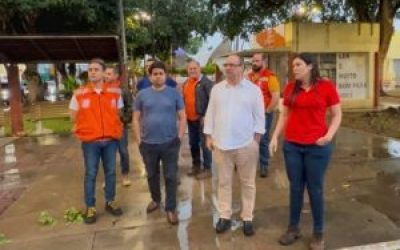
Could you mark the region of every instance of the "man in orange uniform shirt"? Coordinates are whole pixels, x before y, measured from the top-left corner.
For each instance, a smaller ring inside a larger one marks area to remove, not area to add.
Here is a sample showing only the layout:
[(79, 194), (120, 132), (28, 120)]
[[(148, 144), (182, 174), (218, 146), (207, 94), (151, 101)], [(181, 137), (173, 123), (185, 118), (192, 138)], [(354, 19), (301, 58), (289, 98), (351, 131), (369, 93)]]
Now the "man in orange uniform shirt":
[[(187, 64), (188, 79), (183, 86), (183, 95), (188, 123), (189, 137), (189, 141), (192, 159), (192, 170), (188, 174), (189, 176), (193, 176), (197, 179), (203, 179), (211, 177), (212, 153), (206, 146), (203, 130), (204, 117), (206, 113), (211, 90), (214, 84), (212, 81), (205, 76), (201, 74), (200, 64), (196, 61), (192, 60)], [(201, 171), (201, 166), (202, 162), (204, 167)], [(201, 155), (201, 150), (202, 152), (202, 158)]]
[(252, 58), (252, 71), (248, 75), (248, 79), (260, 87), (264, 98), (265, 122), (265, 133), (262, 137), (260, 143), (260, 177), (264, 178), (268, 176), (269, 153), (268, 149), (269, 139), (269, 133), (273, 119), (273, 113), (275, 109), (278, 104), (280, 95), (280, 89), (279, 82), (277, 78), (271, 71), (266, 68), (265, 62), (265, 58), (264, 54), (260, 53), (255, 53)]
[(76, 90), (71, 100), (69, 108), (71, 112), (71, 119), (74, 124), (74, 130), (75, 134), (82, 142), (82, 148), (84, 159), (85, 170), (84, 185), (84, 197), (87, 209), (84, 218), (85, 223), (91, 224), (96, 222), (95, 194), (96, 186), (96, 180), (100, 158), (102, 161), (104, 170), (105, 182), (104, 195), (105, 193), (105, 210), (115, 216), (122, 216), (122, 210), (116, 204), (114, 200), (115, 196), (115, 189), (116, 175), (115, 170), (117, 145), (122, 133), (122, 126), (119, 115), (119, 111), (123, 106), (120, 89), (109, 84), (104, 83), (104, 71), (106, 67), (104, 61), (100, 59), (92, 59), (89, 64), (88, 71), (89, 83)]

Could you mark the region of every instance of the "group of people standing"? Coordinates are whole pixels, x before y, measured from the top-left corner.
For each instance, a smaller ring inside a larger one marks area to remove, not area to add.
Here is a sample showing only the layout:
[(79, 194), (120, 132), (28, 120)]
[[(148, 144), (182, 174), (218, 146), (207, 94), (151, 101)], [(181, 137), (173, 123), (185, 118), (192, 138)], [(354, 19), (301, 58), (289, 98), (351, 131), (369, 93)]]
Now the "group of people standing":
[[(87, 208), (84, 222), (91, 223), (96, 222), (95, 195), (95, 183), (100, 158), (103, 164), (105, 175), (105, 210), (118, 217), (123, 211), (115, 204), (115, 176), (116, 150), (120, 148), (122, 166), (126, 161), (128, 166), (122, 167), (123, 177), (129, 172), (129, 156), (127, 149), (127, 127), (132, 117), (125, 115), (133, 110), (133, 131), (146, 169), (151, 199), (146, 210), (150, 214), (161, 207), (160, 172), (162, 168), (165, 184), (165, 208), (167, 221), (174, 226), (178, 223), (176, 194), (179, 150), (187, 125), (192, 159), (192, 166), (188, 175), (200, 180), (211, 177), (213, 161), (217, 171), (217, 194), (219, 219), (215, 227), (217, 233), (223, 233), (231, 229), (232, 205), (232, 183), (234, 168), (238, 171), (241, 187), (241, 218), (243, 222), (243, 233), (247, 236), (254, 235), (253, 215), (256, 195), (256, 177), (258, 167), (260, 177), (264, 178), (269, 175), (269, 159), (277, 150), (280, 133), (284, 132), (283, 152), (290, 186), (290, 211), (288, 229), (278, 240), (283, 245), (293, 244), (300, 236), (299, 225), (305, 186), (308, 190), (314, 223), (313, 235), (310, 245), (310, 249), (324, 249), (323, 227), (324, 207), (323, 190), (325, 173), (332, 151), (331, 141), (341, 123), (341, 112), (340, 101), (335, 86), (330, 80), (321, 77), (314, 56), (307, 54), (294, 55), (292, 66), (294, 79), (286, 84), (283, 94), (283, 105), (273, 135), (269, 141), (274, 112), (280, 100), (280, 84), (274, 73), (267, 69), (264, 55), (258, 52), (252, 56), (252, 71), (244, 76), (244, 60), (240, 56), (232, 55), (227, 57), (223, 66), (226, 79), (216, 84), (202, 74), (200, 64), (191, 60), (187, 65), (188, 78), (180, 88), (169, 76), (165, 64), (159, 61), (146, 62), (147, 75), (137, 86), (138, 92), (133, 106), (131, 99), (121, 95), (124, 89), (115, 80), (105, 82), (108, 74), (104, 62), (94, 58), (89, 64), (89, 82), (76, 91), (70, 105), (72, 119), (75, 123), (75, 133), (81, 141), (85, 165), (85, 200)], [(325, 122), (327, 110), (332, 116), (329, 126)], [(123, 178), (123, 184), (130, 184), (129, 178)]]

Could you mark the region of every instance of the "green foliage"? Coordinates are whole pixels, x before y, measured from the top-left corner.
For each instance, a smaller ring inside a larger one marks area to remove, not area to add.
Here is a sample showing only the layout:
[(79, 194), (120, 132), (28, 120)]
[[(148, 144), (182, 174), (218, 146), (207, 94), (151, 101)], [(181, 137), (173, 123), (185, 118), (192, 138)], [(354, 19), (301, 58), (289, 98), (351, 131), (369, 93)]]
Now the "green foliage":
[(101, 0), (44, 0), (40, 1), (34, 0), (2, 0), (0, 3), (0, 33), (7, 34), (42, 33), (49, 33), (53, 34), (62, 33), (66, 33), (111, 32), (116, 33), (118, 19), (117, 10), (117, 1)]
[(82, 223), (84, 218), (83, 217), (82, 213), (75, 208), (76, 207), (72, 207), (67, 209), (64, 211), (64, 221), (68, 223)]
[(0, 246), (6, 244), (11, 243), (12, 241), (8, 239), (5, 235), (6, 234), (0, 233)]
[(190, 38), (187, 44), (184, 48), (184, 49), (188, 54), (192, 54), (193, 55), (197, 53), (200, 48), (203, 44), (204, 40), (202, 37), (192, 37), (194, 38)]
[[(49, 129), (55, 134), (70, 134), (71, 132), (72, 127), (72, 123), (69, 118), (57, 118), (53, 119), (47, 119), (42, 121), (42, 125), (44, 129)], [(36, 123), (27, 117), (24, 117), (24, 133), (29, 136), (34, 134), (34, 133), (36, 129)], [(5, 133), (7, 136), (11, 136), (11, 128), (9, 124), (5, 129)]]
[(73, 95), (73, 91), (79, 87), (77, 80), (74, 76), (69, 75), (66, 79), (65, 78), (63, 82), (64, 88), (65, 89), (61, 92), (68, 98), (69, 98)]
[[(355, 21), (368, 22), (378, 22), (382, 18), (381, 11), (381, 5), (383, 1), (369, 0), (362, 1), (356, 0), (277, 0), (273, 1), (255, 0), (210, 0), (209, 4), (211, 11), (216, 13), (213, 24), (213, 30), (222, 32), (226, 36), (232, 39), (237, 36), (247, 37), (250, 33), (257, 32), (267, 27), (271, 27), (289, 20), (294, 19), (298, 21), (311, 21), (311, 11), (314, 7), (320, 10), (320, 17), (322, 21), (327, 22), (331, 21), (340, 22), (351, 22)], [(393, 17), (399, 14), (400, 0), (389, 1), (390, 15)], [(306, 12), (301, 15), (296, 14), (301, 5), (305, 8)]]
[(212, 12), (216, 13), (213, 22), (213, 31), (219, 31), (229, 38), (232, 39), (238, 35), (244, 38), (247, 38), (249, 34), (263, 29), (266, 27), (270, 27), (283, 22), (291, 17), (292, 10), (299, 0), (294, 1), (288, 0), (265, 1), (263, 0), (210, 0), (209, 7)]
[(213, 63), (207, 63), (202, 69), (202, 74), (209, 75), (215, 74), (216, 72), (217, 65)]
[(176, 67), (172, 68), (171, 73), (175, 75), (187, 76), (187, 70), (184, 68), (174, 68)]
[[(205, 36), (210, 33), (212, 14), (207, 7), (208, 0), (184, 0), (176, 1), (154, 0), (127, 0), (125, 3), (125, 15), (128, 19), (127, 24), (127, 41), (130, 52), (136, 56), (142, 56), (144, 53), (151, 54), (153, 42), (154, 46), (154, 51), (157, 56), (163, 60), (166, 60), (171, 51), (179, 47), (183, 48), (195, 40)], [(140, 11), (146, 11), (151, 17), (151, 21), (137, 21), (132, 17)], [(195, 49), (194, 43), (191, 47)]]
[[(124, 11), (126, 26), (127, 47), (130, 53), (136, 57), (151, 53), (153, 47), (156, 55), (163, 60), (167, 59), (171, 50), (188, 45), (188, 50), (194, 52), (199, 48), (199, 39), (210, 33), (212, 14), (207, 7), (208, 0), (182, 0), (178, 1), (150, 0), (124, 0)], [(0, 0), (0, 34), (66, 34), (110, 33), (119, 34), (118, 1), (111, 0)], [(151, 20), (147, 22), (136, 21), (133, 16), (140, 11), (146, 11), (152, 15)]]
[[(201, 73), (205, 75), (210, 75), (215, 74), (217, 65), (213, 63), (208, 63), (208, 64), (201, 68)], [(185, 68), (174, 68), (176, 67), (172, 68), (171, 73), (175, 75), (186, 76), (187, 76), (187, 69)]]
[(72, 123), (69, 118), (58, 118), (56, 119), (48, 119), (43, 121), (43, 127), (48, 129), (52, 130), (53, 133), (58, 134), (70, 134), (72, 129), (73, 124)]
[(56, 224), (57, 222), (57, 221), (54, 217), (50, 215), (48, 211), (42, 211), (39, 216), (38, 221), (41, 225), (52, 226)]

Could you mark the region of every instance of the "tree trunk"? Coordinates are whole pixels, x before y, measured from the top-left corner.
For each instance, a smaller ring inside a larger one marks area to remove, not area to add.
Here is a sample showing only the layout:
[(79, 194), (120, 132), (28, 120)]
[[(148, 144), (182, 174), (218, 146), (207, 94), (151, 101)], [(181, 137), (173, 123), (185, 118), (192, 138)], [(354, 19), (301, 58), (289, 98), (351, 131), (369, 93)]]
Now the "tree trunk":
[(75, 79), (76, 75), (76, 70), (77, 72), (76, 68), (76, 64), (74, 63), (69, 63), (68, 66), (68, 73), (69, 75), (74, 77)]
[(55, 64), (56, 68), (56, 72), (57, 71), (60, 73), (61, 77), (61, 83), (63, 83), (66, 78), (67, 80), (67, 73), (65, 65), (65, 63), (59, 63)]
[(40, 92), (40, 76), (37, 71), (37, 64), (26, 64), (26, 69), (23, 75), (24, 79), (26, 80), (29, 93), (28, 95), (28, 99), (31, 104), (33, 104), (38, 101)]
[(7, 77), (8, 77), (10, 96), (13, 98), (10, 98), (11, 114), (12, 136), (23, 136), (23, 116), (21, 94), (21, 90), (20, 86), (18, 66), (15, 64), (11, 64), (9, 65), (5, 65), (7, 72)]
[(381, 0), (380, 7), (379, 5), (380, 11), (380, 20), (379, 18), (380, 26), (380, 41), (379, 45), (378, 66), (377, 78), (378, 80), (377, 85), (380, 89), (379, 90), (380, 95), (386, 95), (383, 90), (383, 77), (384, 61), (386, 57), (394, 31), (393, 22), (395, 12), (392, 5), (390, 0)]
[(56, 69), (61, 75), (64, 80), (67, 76), (66, 67), (65, 69), (65, 64), (63, 63), (57, 63), (56, 65)]

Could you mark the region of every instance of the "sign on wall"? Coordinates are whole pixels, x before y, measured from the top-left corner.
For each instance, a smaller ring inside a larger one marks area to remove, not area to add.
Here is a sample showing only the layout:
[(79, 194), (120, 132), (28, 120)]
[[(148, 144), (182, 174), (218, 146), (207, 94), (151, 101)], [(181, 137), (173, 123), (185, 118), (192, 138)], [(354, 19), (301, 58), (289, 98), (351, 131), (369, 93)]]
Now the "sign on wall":
[(269, 28), (262, 31), (254, 35), (253, 48), (262, 48), (269, 49), (280, 48), (285, 47), (285, 28), (283, 24), (282, 24), (273, 28)]
[(364, 53), (337, 53), (336, 64), (336, 76), (337, 88), (340, 95), (341, 99), (366, 99), (368, 96), (368, 86), (367, 82), (368, 76), (368, 71), (367, 58), (368, 54)]

